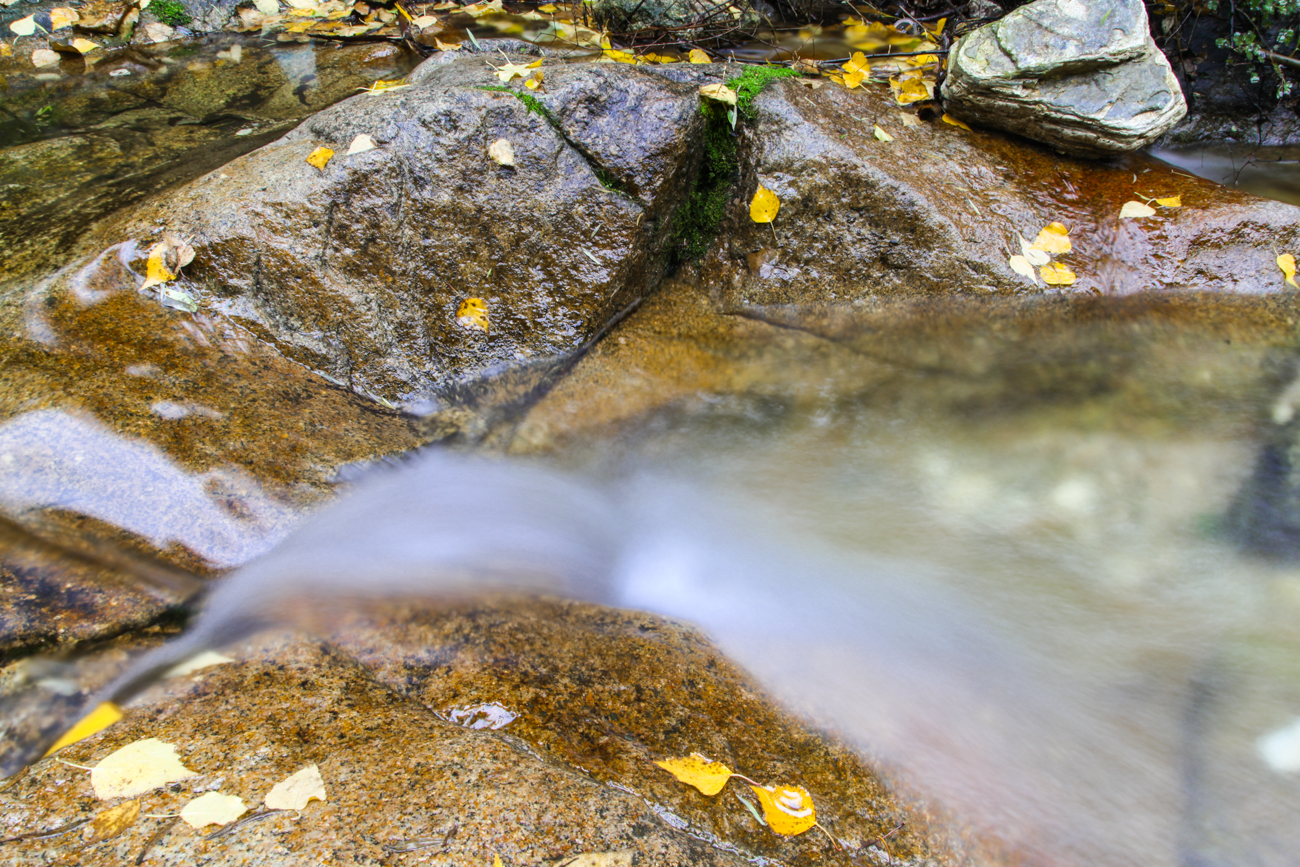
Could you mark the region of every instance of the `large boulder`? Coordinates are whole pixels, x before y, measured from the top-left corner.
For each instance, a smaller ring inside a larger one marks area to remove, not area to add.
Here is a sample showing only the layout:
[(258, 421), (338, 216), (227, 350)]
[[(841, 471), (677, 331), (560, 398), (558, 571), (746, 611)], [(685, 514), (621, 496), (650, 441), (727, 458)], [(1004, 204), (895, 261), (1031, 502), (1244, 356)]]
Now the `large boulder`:
[(1088, 157), (1105, 157), (1141, 149), (1173, 127), (1187, 112), (1180, 84), (1151, 37), (1145, 7), (1141, 0), (1106, 0), (1090, 3), (1073, 0), (1037, 0), (962, 38), (953, 48), (942, 92), (948, 112), (973, 123), (1005, 129), (1048, 144), (1061, 152)]

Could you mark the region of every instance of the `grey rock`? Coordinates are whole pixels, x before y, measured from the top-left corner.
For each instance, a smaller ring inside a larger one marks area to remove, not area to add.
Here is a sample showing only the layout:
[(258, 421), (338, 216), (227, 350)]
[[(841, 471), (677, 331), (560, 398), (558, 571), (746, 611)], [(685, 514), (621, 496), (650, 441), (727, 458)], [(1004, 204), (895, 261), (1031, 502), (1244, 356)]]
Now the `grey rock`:
[(975, 124), (1005, 129), (1045, 143), (1062, 152), (1089, 157), (1110, 156), (1140, 149), (1170, 130), (1186, 113), (1186, 104), (1176, 77), (1151, 37), (1144, 5), (1138, 0), (1107, 0), (1093, 4), (1075, 0), (1037, 0), (962, 38), (953, 49), (942, 91), (947, 112)]
[(676, 38), (689, 42), (734, 32), (737, 27), (746, 28), (756, 26), (762, 19), (748, 4), (741, 3), (736, 7), (743, 10), (737, 15), (733, 15), (726, 4), (719, 4), (705, 0), (594, 0), (590, 7), (594, 22), (602, 28), (615, 32), (628, 32), (648, 30), (672, 30)]

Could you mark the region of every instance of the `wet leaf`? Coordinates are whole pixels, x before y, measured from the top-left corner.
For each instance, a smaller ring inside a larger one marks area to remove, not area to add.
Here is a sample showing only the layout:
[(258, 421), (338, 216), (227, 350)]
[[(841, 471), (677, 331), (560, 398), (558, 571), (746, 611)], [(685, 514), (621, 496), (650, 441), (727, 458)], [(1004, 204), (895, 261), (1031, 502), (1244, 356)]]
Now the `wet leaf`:
[(352, 141), (345, 155), (349, 156), (375, 149), (377, 146), (372, 137), (366, 134), (358, 134)]
[(916, 102), (928, 100), (933, 98), (930, 84), (919, 74), (907, 74), (890, 78), (890, 83), (896, 102), (900, 105), (908, 105)]
[(41, 68), (57, 65), (60, 59), (59, 55), (56, 51), (42, 48), (32, 52), (31, 59), (34, 66)]
[(779, 210), (780, 200), (774, 192), (763, 187), (761, 182), (751, 202), (750, 209), (751, 219), (757, 223), (771, 223), (775, 218)]
[(165, 672), (163, 678), (173, 678), (185, 676), (209, 667), (235, 662), (232, 658), (212, 651), (203, 651), (185, 660)]
[(849, 89), (853, 89), (861, 86), (865, 78), (866, 73), (862, 70), (845, 71), (842, 79), (844, 86)]
[(57, 30), (68, 27), (81, 19), (77, 11), (68, 7), (55, 7), (48, 10), (51, 22), (51, 30)]
[(328, 801), (323, 781), (317, 765), (313, 763), (301, 769), (274, 786), (264, 799), (265, 806), (269, 809), (288, 809), (302, 811), (311, 800)]
[(435, 36), (434, 40), (436, 48), (441, 51), (457, 51), (461, 49), (462, 45), (460, 42), (453, 42), (449, 41), (445, 42), (439, 39)]
[(165, 286), (159, 290), (158, 297), (161, 305), (170, 309), (176, 309), (191, 313), (196, 312), (199, 306), (197, 301), (185, 291), (171, 286)]
[(1032, 245), (1022, 237), (1018, 237), (1021, 251), (1021, 256), (1032, 265), (1037, 266), (1041, 266), (1047, 264), (1050, 260), (1050, 256), (1046, 251), (1037, 248)]
[(9, 23), (9, 29), (14, 33), (20, 36), (25, 36), (32, 35), (39, 26), (35, 20), (35, 15), (33, 14)]
[(516, 166), (515, 157), (511, 143), (506, 139), (502, 138), (495, 141), (488, 147), (488, 154), (493, 161), (500, 165), (512, 167)]
[(279, 4), (278, 0), (253, 0), (255, 8), (264, 15), (269, 16), (273, 16), (279, 14)]
[(801, 834), (816, 825), (816, 814), (810, 794), (803, 787), (782, 785), (776, 786), (760, 786), (750, 785), (760, 801), (768, 826), (776, 833), (788, 836)]
[(721, 763), (712, 761), (697, 753), (693, 753), (689, 756), (656, 761), (655, 764), (673, 774), (679, 781), (693, 786), (707, 796), (712, 796), (720, 792), (734, 772)]
[(889, 134), (878, 125), (875, 125), (873, 132), (876, 139), (883, 142), (889, 142), (894, 141), (894, 137)]
[(112, 753), (97, 764), (91, 771), (91, 780), (96, 796), (102, 800), (120, 797), (134, 797), (167, 784), (194, 776), (194, 772), (184, 767), (176, 754), (174, 746), (153, 738), (136, 741)]
[(82, 54), (86, 54), (101, 47), (98, 43), (82, 38), (77, 38), (72, 41), (71, 45), (75, 48)]
[(1070, 268), (1060, 263), (1050, 263), (1041, 268), (1040, 273), (1044, 282), (1050, 285), (1070, 286), (1076, 281), (1076, 275)]
[(241, 798), (218, 792), (209, 792), (189, 801), (180, 811), (180, 818), (192, 827), (200, 829), (212, 824), (225, 825), (237, 819), (248, 810)]
[(98, 814), (90, 824), (91, 835), (85, 844), (90, 845), (114, 838), (122, 833), (138, 820), (142, 806), (137, 798), (105, 809)]
[(1017, 273), (1028, 278), (1037, 285), (1038, 280), (1034, 265), (1024, 256), (1020, 255), (1012, 255), (1008, 260), (1010, 267)]
[(1293, 254), (1282, 254), (1276, 257), (1276, 263), (1285, 275), (1285, 282), (1297, 288), (1300, 288), (1295, 279), (1296, 271), (1296, 262)]
[(1061, 255), (1071, 252), (1072, 246), (1068, 233), (1068, 228), (1060, 222), (1052, 222), (1040, 231), (1032, 245), (1033, 249), (1040, 250), (1052, 255)]
[(713, 62), (707, 53), (701, 49), (697, 48), (692, 48), (688, 55), (689, 62), (693, 64), (708, 64)]
[(411, 20), (412, 25), (421, 30), (426, 30), (436, 25), (440, 31), (442, 27), (439, 19), (435, 16), (427, 15), (422, 15)]
[(315, 149), (306, 158), (306, 162), (319, 170), (323, 170), (335, 153), (333, 149), (321, 146)]
[(724, 84), (717, 83), (701, 86), (700, 90), (700, 94), (705, 97), (729, 105), (736, 105), (737, 99), (737, 93)]
[(182, 268), (193, 260), (195, 253), (190, 245), (177, 236), (169, 232), (164, 232), (163, 239), (151, 248), (146, 265), (146, 281), (140, 286), (140, 291), (174, 280)]
[(80, 720), (51, 746), (44, 755), (48, 756), (72, 744), (80, 741), (104, 729), (118, 721), (122, 718), (122, 714), (117, 705), (111, 702), (103, 702)]
[(1162, 207), (1172, 209), (1181, 208), (1181, 196), (1175, 194), (1175, 196), (1156, 198), (1156, 203)]
[(941, 118), (944, 122), (965, 130), (970, 131), (971, 129), (967, 124), (956, 118), (955, 118), (945, 112)]
[(458, 307), (456, 315), (458, 324), (465, 327), (476, 328), (486, 333), (489, 333), (489, 317), (488, 304), (484, 299), (471, 297), (464, 300)]
[(1143, 218), (1152, 216), (1156, 213), (1155, 209), (1141, 202), (1135, 201), (1128, 201), (1122, 207), (1119, 216), (1121, 219), (1132, 218)]

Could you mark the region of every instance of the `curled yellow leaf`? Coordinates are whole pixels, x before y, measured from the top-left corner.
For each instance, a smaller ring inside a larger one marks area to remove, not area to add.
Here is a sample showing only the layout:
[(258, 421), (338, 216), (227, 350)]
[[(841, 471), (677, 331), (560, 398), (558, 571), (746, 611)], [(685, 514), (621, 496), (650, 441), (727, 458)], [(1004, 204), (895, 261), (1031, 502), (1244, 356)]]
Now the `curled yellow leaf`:
[(305, 161), (309, 164), (318, 169), (323, 171), (325, 167), (334, 155), (334, 151), (330, 148), (321, 146), (312, 151)]
[(1049, 263), (1041, 268), (1040, 272), (1044, 282), (1050, 285), (1060, 285), (1065, 286), (1072, 285), (1076, 280), (1076, 275), (1070, 268), (1060, 263)]
[(103, 702), (79, 721), (56, 741), (44, 755), (50, 755), (67, 746), (84, 739), (104, 729), (118, 721), (122, 718), (122, 714), (117, 705), (111, 702)]
[(489, 312), (487, 302), (481, 298), (472, 297), (464, 300), (458, 307), (456, 315), (458, 324), (464, 327), (479, 329), (485, 333), (489, 332)]
[(904, 105), (927, 100), (934, 98), (932, 92), (933, 84), (928, 82), (918, 74), (905, 74), (889, 79), (897, 104)]
[(763, 809), (765, 821), (775, 833), (791, 836), (803, 833), (816, 825), (815, 809), (810, 795), (803, 787), (786, 785), (770, 786), (750, 785), (757, 796)]
[(968, 125), (960, 120), (955, 118), (945, 112), (941, 118), (944, 122), (965, 130), (970, 131), (971, 129)]
[(780, 205), (780, 201), (777, 195), (760, 184), (751, 202), (750, 209), (751, 219), (757, 223), (771, 223), (777, 215)]
[(707, 796), (712, 796), (720, 792), (734, 772), (721, 763), (712, 761), (697, 753), (693, 753), (689, 756), (656, 761), (655, 764), (673, 774), (679, 781), (693, 786)]
[(1156, 198), (1156, 203), (1165, 208), (1173, 209), (1181, 207), (1181, 196), (1175, 194), (1175, 196)]
[(1276, 263), (1285, 275), (1285, 281), (1296, 288), (1300, 288), (1295, 279), (1296, 271), (1296, 262), (1293, 254), (1282, 254), (1276, 257)]
[(700, 90), (700, 94), (705, 97), (729, 105), (736, 105), (737, 97), (737, 93), (723, 84), (717, 83), (701, 86)]
[(1066, 226), (1059, 222), (1053, 222), (1042, 229), (1030, 247), (1052, 255), (1059, 255), (1071, 252), (1072, 246)]
[(858, 69), (850, 71), (846, 70), (843, 76), (843, 83), (846, 88), (853, 89), (861, 86), (865, 78), (865, 71)]
[(708, 64), (713, 62), (707, 53), (701, 49), (697, 48), (693, 48), (689, 53), (688, 58), (690, 63), (695, 64)]

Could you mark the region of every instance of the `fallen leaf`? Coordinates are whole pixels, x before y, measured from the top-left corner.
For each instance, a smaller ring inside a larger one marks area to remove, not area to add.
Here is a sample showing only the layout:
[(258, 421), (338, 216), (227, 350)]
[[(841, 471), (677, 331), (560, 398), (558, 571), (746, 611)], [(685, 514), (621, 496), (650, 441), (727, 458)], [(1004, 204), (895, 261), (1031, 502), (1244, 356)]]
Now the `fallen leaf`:
[(486, 333), (489, 332), (489, 315), (487, 302), (480, 298), (466, 298), (458, 307), (456, 314), (458, 324), (466, 327), (479, 329)]
[(86, 54), (101, 47), (99, 44), (87, 39), (81, 38), (77, 38), (72, 41), (72, 46), (78, 50), (82, 54)]
[(852, 72), (870, 72), (870, 62), (863, 52), (859, 51), (853, 53), (848, 62), (842, 65), (841, 69), (847, 73)]
[(816, 825), (816, 814), (810, 794), (803, 787), (782, 785), (776, 786), (757, 786), (751, 784), (751, 788), (758, 797), (768, 826), (776, 833), (788, 836), (799, 835)]
[(81, 19), (77, 11), (68, 7), (54, 7), (49, 10), (49, 14), (51, 22), (51, 30), (57, 30), (68, 27)]
[(507, 83), (513, 78), (517, 76), (522, 78), (527, 76), (529, 67), (528, 65), (510, 63), (508, 60), (500, 67), (493, 67), (490, 63), (488, 64), (494, 71), (499, 80), (503, 83)]
[(603, 57), (620, 63), (631, 64), (635, 64), (639, 61), (635, 55), (629, 52), (615, 49), (607, 49), (603, 51)]
[(537, 7), (537, 11), (549, 14), (553, 14), (558, 11), (557, 7), (552, 3), (548, 3)]
[(108, 808), (97, 814), (90, 824), (91, 837), (84, 844), (91, 845), (116, 837), (136, 822), (140, 814), (141, 807), (139, 799), (133, 799)]
[(352, 141), (345, 155), (349, 156), (367, 151), (378, 147), (372, 138), (366, 134), (359, 134)]
[(14, 33), (20, 36), (25, 36), (32, 35), (39, 26), (35, 20), (34, 14), (26, 17), (10, 22), (9, 29)]
[(1039, 250), (1052, 255), (1061, 255), (1071, 252), (1072, 246), (1068, 233), (1068, 228), (1060, 222), (1052, 222), (1040, 231), (1032, 245), (1032, 249)]
[(1122, 207), (1119, 216), (1121, 219), (1132, 218), (1143, 218), (1152, 216), (1156, 213), (1155, 209), (1141, 202), (1135, 201), (1128, 201)]
[(1061, 285), (1065, 286), (1072, 285), (1076, 279), (1075, 273), (1065, 265), (1060, 263), (1049, 263), (1041, 268), (1040, 272), (1044, 282), (1050, 285)]
[(878, 125), (875, 124), (873, 132), (876, 139), (883, 142), (890, 142), (894, 140), (894, 137), (889, 134)]
[(57, 65), (60, 59), (58, 53), (49, 49), (38, 49), (32, 52), (31, 59), (34, 66), (41, 68)]
[(411, 20), (412, 25), (422, 30), (429, 28), (434, 25), (438, 25), (441, 28), (440, 20), (435, 16), (427, 15), (422, 15)]
[(799, 78), (794, 80), (798, 84), (803, 85), (811, 89), (818, 89), (824, 85), (825, 81), (809, 78)]
[(1018, 237), (1021, 250), (1021, 256), (1032, 265), (1039, 266), (1046, 265), (1050, 260), (1050, 255), (1045, 251), (1032, 245), (1022, 237)]
[(264, 15), (269, 16), (273, 16), (279, 13), (279, 4), (278, 0), (253, 0), (255, 8)]
[(941, 118), (944, 122), (962, 129), (969, 131), (972, 129), (969, 126), (960, 120), (955, 118), (945, 112)]
[(540, 70), (536, 70), (529, 79), (524, 82), (525, 86), (531, 90), (535, 90), (542, 86), (544, 79), (544, 73)]
[(134, 797), (167, 784), (194, 776), (194, 772), (184, 767), (176, 754), (175, 747), (153, 737), (136, 741), (121, 748), (104, 758), (91, 770), (91, 780), (96, 796), (102, 800), (120, 797)]
[(57, 740), (46, 752), (44, 756), (48, 756), (67, 746), (82, 740), (104, 729), (118, 721), (122, 718), (122, 714), (117, 705), (111, 702), (103, 702), (80, 720)]
[(512, 167), (516, 166), (515, 157), (511, 143), (506, 139), (502, 138), (495, 141), (488, 147), (488, 154), (493, 161), (500, 165)]
[(457, 51), (461, 49), (462, 45), (460, 42), (445, 42), (434, 36), (435, 47), (441, 51)]
[(167, 670), (163, 676), (165, 678), (175, 678), (185, 676), (208, 667), (235, 662), (232, 658), (212, 651), (203, 651), (187, 659)]
[(933, 98), (931, 90), (932, 85), (928, 85), (924, 78), (917, 74), (891, 77), (890, 82), (896, 102), (900, 105), (906, 105)]
[(692, 48), (688, 55), (689, 62), (693, 64), (707, 64), (712, 63), (710, 56), (704, 51), (698, 48)]
[(335, 153), (331, 148), (320, 146), (315, 149), (305, 159), (306, 162), (319, 170), (323, 171), (325, 167)]
[(193, 260), (195, 254), (193, 248), (177, 236), (169, 232), (165, 232), (162, 239), (151, 248), (146, 265), (146, 281), (140, 286), (140, 291), (174, 280), (182, 268)]
[(498, 853), (494, 855), (493, 867), (505, 867)]
[(394, 80), (378, 80), (374, 82), (368, 87), (359, 89), (368, 93), (379, 94), (409, 87), (403, 78)]
[(187, 802), (180, 812), (180, 818), (192, 827), (200, 829), (213, 824), (225, 826), (239, 817), (248, 810), (241, 798), (218, 792), (209, 792)]
[(774, 220), (779, 210), (780, 200), (774, 192), (763, 187), (761, 182), (751, 202), (750, 209), (751, 219), (757, 223), (769, 223)]
[(724, 84), (718, 83), (701, 86), (699, 91), (702, 96), (729, 105), (736, 105), (737, 99), (737, 93)]
[(1158, 198), (1155, 201), (1161, 206), (1165, 208), (1173, 209), (1181, 207), (1181, 196), (1177, 195), (1174, 196)]
[(302, 811), (311, 800), (327, 801), (326, 790), (317, 765), (313, 763), (301, 769), (275, 785), (263, 800), (267, 809), (289, 809)]
[(170, 286), (165, 286), (159, 290), (158, 299), (162, 306), (172, 309), (176, 309), (192, 313), (198, 310), (198, 303), (191, 295), (180, 289)]
[(1282, 254), (1276, 257), (1276, 263), (1285, 275), (1285, 281), (1296, 288), (1300, 288), (1295, 279), (1296, 271), (1296, 262), (1293, 254)]
[(861, 86), (865, 78), (866, 73), (862, 70), (845, 71), (842, 79), (844, 86), (849, 89), (853, 89)]
[(1028, 278), (1037, 285), (1038, 280), (1034, 265), (1024, 256), (1020, 255), (1014, 255), (1009, 257), (1008, 262), (1009, 266), (1017, 273)]
[(151, 43), (162, 43), (172, 40), (175, 35), (175, 30), (171, 26), (157, 22), (146, 24), (144, 30), (146, 36)]
[(693, 753), (689, 756), (656, 761), (655, 764), (673, 774), (679, 781), (693, 786), (707, 796), (712, 796), (721, 791), (734, 772), (721, 763), (712, 761), (697, 753)]

